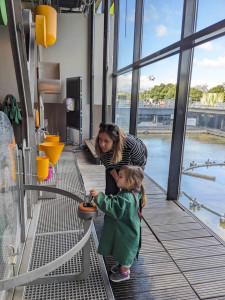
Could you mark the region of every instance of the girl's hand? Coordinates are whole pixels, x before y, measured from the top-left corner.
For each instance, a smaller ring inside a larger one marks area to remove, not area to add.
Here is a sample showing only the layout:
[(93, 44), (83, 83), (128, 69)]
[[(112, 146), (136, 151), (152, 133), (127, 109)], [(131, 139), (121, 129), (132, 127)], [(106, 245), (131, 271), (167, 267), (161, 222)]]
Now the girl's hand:
[(91, 190), (90, 191), (90, 196), (95, 197), (97, 197), (99, 193), (100, 192), (94, 189), (93, 189)]

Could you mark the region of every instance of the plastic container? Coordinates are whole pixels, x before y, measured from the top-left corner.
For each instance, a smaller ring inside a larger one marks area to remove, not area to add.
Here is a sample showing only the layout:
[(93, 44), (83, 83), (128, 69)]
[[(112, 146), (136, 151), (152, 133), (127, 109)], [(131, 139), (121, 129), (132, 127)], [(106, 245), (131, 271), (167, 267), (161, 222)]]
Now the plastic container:
[(52, 174), (53, 170), (53, 166), (49, 166), (48, 176), (47, 177), (44, 181), (47, 181), (51, 179)]
[(49, 158), (47, 157), (42, 156), (38, 156), (36, 157), (37, 169), (37, 180), (40, 182), (44, 181), (48, 176), (49, 170)]
[(54, 165), (56, 164), (58, 160), (65, 145), (64, 143), (58, 142), (45, 142), (40, 144), (39, 145), (39, 151), (44, 151), (45, 155), (48, 157), (50, 162)]
[(46, 137), (44, 139), (45, 142), (59, 142), (60, 138), (59, 135), (46, 135)]

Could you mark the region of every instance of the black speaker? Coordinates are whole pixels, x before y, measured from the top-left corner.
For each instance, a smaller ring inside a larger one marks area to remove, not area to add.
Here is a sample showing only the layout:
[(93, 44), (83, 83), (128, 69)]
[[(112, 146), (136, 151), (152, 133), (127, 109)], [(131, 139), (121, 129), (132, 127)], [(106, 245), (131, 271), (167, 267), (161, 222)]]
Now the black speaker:
[(75, 109), (76, 110), (67, 112), (67, 126), (78, 130), (81, 130), (82, 126), (82, 78), (80, 77), (72, 77), (66, 79), (66, 98), (74, 98), (75, 100)]

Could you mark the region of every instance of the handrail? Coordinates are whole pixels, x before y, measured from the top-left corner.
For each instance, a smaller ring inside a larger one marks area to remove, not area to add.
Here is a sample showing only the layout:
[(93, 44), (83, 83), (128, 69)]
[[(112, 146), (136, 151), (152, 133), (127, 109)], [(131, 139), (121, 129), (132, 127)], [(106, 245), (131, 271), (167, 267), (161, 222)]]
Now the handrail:
[[(93, 224), (92, 220), (88, 220), (84, 222), (86, 222), (87, 226), (87, 231), (81, 240), (75, 246), (65, 253), (56, 259), (50, 262), (45, 265), (24, 274), (9, 278), (4, 280), (0, 280), (0, 291), (3, 290), (13, 289), (14, 288), (21, 285), (25, 285), (49, 273), (64, 264), (80, 251), (88, 241), (90, 237), (92, 230), (92, 224)], [(71, 193), (64, 190), (52, 187), (32, 185), (23, 185), (20, 189), (29, 190), (39, 190), (57, 193), (68, 197), (79, 202), (79, 203), (83, 202), (79, 197)], [(47, 281), (47, 276), (46, 279)]]

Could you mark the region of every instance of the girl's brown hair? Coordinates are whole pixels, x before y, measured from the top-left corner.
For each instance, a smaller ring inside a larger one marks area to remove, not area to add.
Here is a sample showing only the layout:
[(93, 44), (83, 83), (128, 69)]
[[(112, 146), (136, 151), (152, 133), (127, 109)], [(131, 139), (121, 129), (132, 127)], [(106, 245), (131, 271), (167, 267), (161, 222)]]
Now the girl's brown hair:
[(143, 206), (145, 206), (147, 201), (146, 200), (146, 196), (145, 189), (142, 183), (144, 176), (144, 172), (142, 168), (137, 166), (122, 166), (120, 169), (120, 171), (124, 171), (124, 174), (128, 183), (128, 189), (132, 190), (136, 190), (142, 194), (142, 199), (141, 197), (142, 205)]
[(106, 133), (113, 142), (112, 155), (110, 162), (113, 164), (116, 164), (122, 160), (122, 154), (126, 137), (126, 135), (122, 128), (116, 125), (111, 123), (107, 124), (101, 123), (99, 127), (99, 131), (95, 142), (95, 148), (97, 156), (100, 157), (103, 153), (99, 144), (99, 135), (102, 133)]

